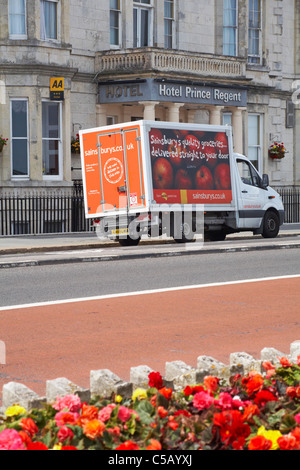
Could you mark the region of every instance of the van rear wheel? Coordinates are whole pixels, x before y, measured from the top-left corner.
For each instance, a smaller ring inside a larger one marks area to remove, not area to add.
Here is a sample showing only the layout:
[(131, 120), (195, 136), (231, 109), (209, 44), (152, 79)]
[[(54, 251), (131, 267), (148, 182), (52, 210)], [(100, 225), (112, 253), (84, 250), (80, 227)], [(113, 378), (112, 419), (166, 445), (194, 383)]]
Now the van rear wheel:
[(263, 222), (263, 227), (262, 236), (265, 238), (274, 238), (278, 235), (280, 226), (279, 216), (273, 211), (269, 211), (265, 214)]

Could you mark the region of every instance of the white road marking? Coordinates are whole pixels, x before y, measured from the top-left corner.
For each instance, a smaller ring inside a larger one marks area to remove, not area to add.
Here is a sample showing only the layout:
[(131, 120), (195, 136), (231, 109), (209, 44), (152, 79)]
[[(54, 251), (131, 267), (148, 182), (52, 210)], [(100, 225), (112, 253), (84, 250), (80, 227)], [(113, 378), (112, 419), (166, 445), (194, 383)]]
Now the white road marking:
[(276, 276), (272, 277), (248, 279), (233, 281), (222, 282), (194, 285), (165, 288), (122, 293), (101, 295), (99, 296), (75, 298), (52, 301), (41, 302), (0, 307), (0, 311), (30, 308), (36, 307), (74, 303), (90, 301), (98, 301), (106, 299), (110, 299), (133, 296), (135, 296), (180, 291), (212, 287), (217, 287), (231, 285), (251, 283), (287, 279), (299, 278), (300, 274), (294, 274), (296, 275)]

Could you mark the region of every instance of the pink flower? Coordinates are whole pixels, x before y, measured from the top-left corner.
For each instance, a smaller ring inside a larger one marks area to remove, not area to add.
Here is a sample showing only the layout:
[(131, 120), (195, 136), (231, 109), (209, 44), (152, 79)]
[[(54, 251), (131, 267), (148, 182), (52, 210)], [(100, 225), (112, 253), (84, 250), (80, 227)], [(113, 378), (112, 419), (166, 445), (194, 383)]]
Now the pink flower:
[(204, 391), (202, 391), (195, 394), (193, 400), (193, 406), (199, 410), (202, 410), (207, 409), (213, 404), (214, 400), (212, 396), (208, 393)]
[(74, 436), (74, 434), (71, 429), (64, 425), (58, 430), (57, 436), (60, 442), (65, 442), (67, 439), (72, 440), (72, 439)]
[(79, 414), (75, 412), (71, 412), (61, 411), (55, 415), (55, 421), (57, 426), (60, 427), (66, 425), (66, 424), (75, 425), (77, 424), (79, 418)]
[(298, 425), (300, 425), (300, 413), (299, 413), (295, 415), (295, 420)]
[(113, 410), (117, 405), (113, 404), (110, 404), (100, 410), (98, 414), (98, 419), (103, 422), (105, 422), (109, 420), (112, 412)]
[(20, 436), (18, 432), (14, 429), (4, 429), (0, 434), (0, 450), (26, 450), (26, 449)]
[(79, 397), (79, 396), (73, 394), (71, 395), (67, 395), (61, 398), (57, 396), (56, 402), (51, 406), (58, 411), (63, 411), (61, 410), (67, 409), (72, 412), (77, 412), (81, 407), (81, 401)]
[(233, 405), (233, 400), (230, 394), (225, 392), (221, 392), (219, 395), (219, 399), (215, 400), (216, 407), (217, 406), (222, 408), (222, 410), (227, 410), (232, 409)]

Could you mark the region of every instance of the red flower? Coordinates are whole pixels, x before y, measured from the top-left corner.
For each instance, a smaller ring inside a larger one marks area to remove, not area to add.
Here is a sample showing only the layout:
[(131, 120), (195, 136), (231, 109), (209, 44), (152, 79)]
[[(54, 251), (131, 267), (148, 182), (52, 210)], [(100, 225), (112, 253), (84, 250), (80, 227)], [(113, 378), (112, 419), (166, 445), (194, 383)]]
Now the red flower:
[(67, 446), (63, 446), (62, 445), (61, 450), (71, 451), (69, 450), (79, 450), (74, 446), (69, 445)]
[(254, 374), (249, 374), (248, 377), (244, 377), (241, 382), (242, 384), (245, 388), (248, 395), (249, 396), (258, 391), (263, 385), (264, 381), (263, 377), (260, 374), (256, 373), (252, 373)]
[(116, 450), (139, 450), (139, 446), (132, 441), (131, 440), (127, 440), (122, 444), (117, 447), (116, 446)]
[(253, 437), (250, 441), (248, 447), (249, 450), (267, 450), (271, 449), (272, 445), (272, 441), (268, 439), (265, 436), (260, 435)]
[(184, 395), (187, 396), (194, 395), (194, 394), (199, 392), (204, 391), (204, 387), (199, 385), (195, 385), (197, 386), (186, 386), (183, 392), (184, 392)]
[(261, 407), (265, 405), (267, 402), (272, 401), (278, 401), (277, 397), (271, 392), (267, 390), (260, 390), (256, 395), (254, 399), (254, 403)]
[(243, 418), (241, 413), (237, 410), (221, 411), (223, 412), (214, 414), (213, 425), (219, 429), (222, 442), (226, 445), (232, 445), (236, 441), (241, 438), (246, 438), (250, 435), (251, 431), (250, 426), (243, 422)]
[(152, 387), (159, 389), (163, 387), (163, 380), (161, 374), (158, 372), (152, 372), (148, 375), (149, 381), (149, 386)]
[(43, 443), (39, 441), (35, 442), (28, 443), (27, 450), (49, 450), (47, 446)]

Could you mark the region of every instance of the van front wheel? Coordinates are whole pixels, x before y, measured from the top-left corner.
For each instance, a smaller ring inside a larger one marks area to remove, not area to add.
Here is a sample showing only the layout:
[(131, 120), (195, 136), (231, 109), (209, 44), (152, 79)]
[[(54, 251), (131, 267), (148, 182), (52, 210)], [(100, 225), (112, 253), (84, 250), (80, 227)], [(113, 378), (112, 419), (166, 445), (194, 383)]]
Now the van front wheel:
[(265, 214), (263, 222), (263, 227), (262, 236), (265, 238), (274, 238), (278, 235), (280, 226), (279, 216), (273, 211), (269, 211)]

